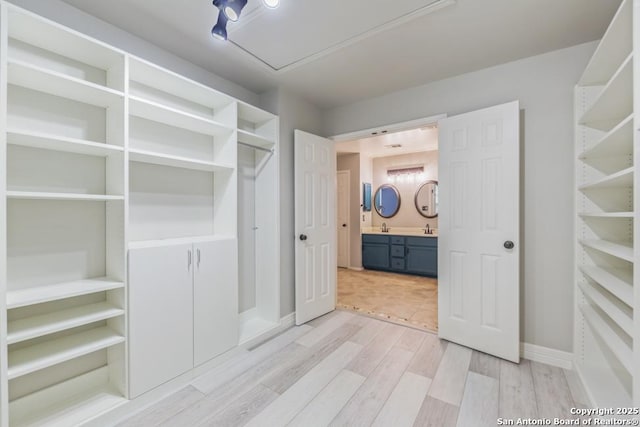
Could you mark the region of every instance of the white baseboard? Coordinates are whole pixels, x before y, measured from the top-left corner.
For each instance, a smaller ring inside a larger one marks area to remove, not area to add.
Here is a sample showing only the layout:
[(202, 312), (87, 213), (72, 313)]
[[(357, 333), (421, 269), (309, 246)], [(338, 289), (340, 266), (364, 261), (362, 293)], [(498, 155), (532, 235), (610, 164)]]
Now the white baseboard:
[(285, 316), (280, 319), (280, 328), (287, 329), (295, 325), (295, 312), (293, 312)]
[(565, 369), (573, 369), (573, 354), (571, 353), (553, 349), (528, 343), (521, 343), (521, 357), (533, 361), (547, 364)]
[(364, 268), (360, 267), (349, 266), (348, 268), (349, 270), (358, 271), (364, 271)]

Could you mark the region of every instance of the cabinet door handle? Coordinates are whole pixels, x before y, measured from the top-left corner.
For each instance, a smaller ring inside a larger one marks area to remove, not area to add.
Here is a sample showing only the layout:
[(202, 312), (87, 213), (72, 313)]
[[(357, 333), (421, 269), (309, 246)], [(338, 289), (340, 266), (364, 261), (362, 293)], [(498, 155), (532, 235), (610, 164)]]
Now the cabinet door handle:
[(191, 269), (192, 261), (192, 251), (190, 250), (188, 250), (188, 271), (192, 270)]
[(197, 267), (199, 270), (201, 258), (201, 253), (200, 249), (197, 249)]

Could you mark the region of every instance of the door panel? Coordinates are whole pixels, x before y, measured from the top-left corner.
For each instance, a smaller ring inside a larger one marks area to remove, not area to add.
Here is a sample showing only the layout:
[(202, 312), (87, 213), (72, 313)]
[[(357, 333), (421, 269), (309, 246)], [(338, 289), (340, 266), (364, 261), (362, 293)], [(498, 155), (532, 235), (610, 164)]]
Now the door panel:
[[(439, 124), (439, 145), (440, 165), (439, 188), (442, 195), (439, 218), (439, 333), (441, 337), (484, 352), (517, 362), (519, 358), (519, 245), (516, 241), (519, 235), (519, 103), (513, 102), (498, 106), (441, 120)], [(509, 250), (504, 247), (505, 241), (515, 241), (515, 247)]]
[(224, 240), (201, 243), (194, 245), (194, 352), (194, 364), (197, 366), (232, 348), (238, 344), (238, 312), (237, 241), (233, 239)]
[(365, 268), (378, 269), (389, 269), (390, 265), (390, 246), (387, 244), (370, 244), (368, 243), (363, 245), (363, 265)]
[(296, 324), (301, 324), (335, 309), (336, 297), (337, 240), (336, 223), (336, 162), (334, 142), (296, 129), (295, 134), (295, 211), (296, 249), (295, 253), (296, 277)]
[(193, 261), (192, 244), (153, 248), (135, 249), (129, 250), (129, 322), (130, 394), (132, 399), (193, 368), (193, 293), (192, 276)]

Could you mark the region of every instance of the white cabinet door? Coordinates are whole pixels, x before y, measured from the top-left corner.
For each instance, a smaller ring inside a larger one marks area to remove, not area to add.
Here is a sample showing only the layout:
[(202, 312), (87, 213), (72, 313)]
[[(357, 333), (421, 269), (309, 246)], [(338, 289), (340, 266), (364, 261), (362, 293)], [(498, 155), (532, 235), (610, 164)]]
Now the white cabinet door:
[(134, 398), (147, 391), (193, 368), (193, 259), (192, 244), (152, 248), (133, 249), (129, 251), (129, 319), (130, 397)]
[(238, 344), (238, 288), (237, 241), (233, 239), (195, 244), (194, 303), (194, 365), (199, 365), (232, 348)]

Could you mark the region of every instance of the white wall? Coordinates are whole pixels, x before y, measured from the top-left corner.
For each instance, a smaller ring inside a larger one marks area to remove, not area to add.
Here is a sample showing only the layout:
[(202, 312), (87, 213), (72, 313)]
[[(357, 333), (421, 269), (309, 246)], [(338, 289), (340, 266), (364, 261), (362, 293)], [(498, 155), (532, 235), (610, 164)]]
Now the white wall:
[(428, 222), (430, 228), (437, 228), (437, 218), (426, 218), (417, 211), (414, 200), (415, 194), (419, 187), (427, 180), (438, 180), (438, 151), (430, 151), (426, 152), (375, 158), (373, 160), (373, 175), (372, 196), (382, 184), (388, 184), (387, 173), (388, 169), (400, 168), (410, 166), (423, 166), (425, 179), (415, 182), (407, 181), (392, 183), (398, 190), (401, 199), (400, 208), (397, 214), (390, 218), (382, 218), (375, 210), (374, 206), (372, 210), (372, 226), (380, 226), (384, 221), (388, 227), (417, 227), (424, 228)]
[(243, 87), (210, 72), (144, 40), (59, 0), (10, 0), (10, 2), (87, 35), (159, 65), (246, 102), (255, 105), (259, 102), (259, 96)]
[(524, 202), (523, 209), (523, 288), (521, 293), (522, 341), (569, 352), (572, 348), (573, 249), (574, 203), (573, 152), (573, 88), (597, 44), (593, 42), (533, 57), (370, 99), (327, 111), (325, 115), (325, 135), (335, 135), (443, 113), (452, 115), (518, 99), (522, 109), (523, 132), (522, 169)]
[(275, 89), (261, 95), (261, 107), (280, 116), (280, 206), (281, 210), (280, 227), (281, 237), (280, 241), (281, 301), (281, 316), (283, 317), (295, 311), (295, 270), (294, 247), (295, 241), (294, 216), (294, 130), (296, 129), (320, 135), (322, 126), (322, 115), (319, 109), (305, 100), (287, 91), (279, 89)]

